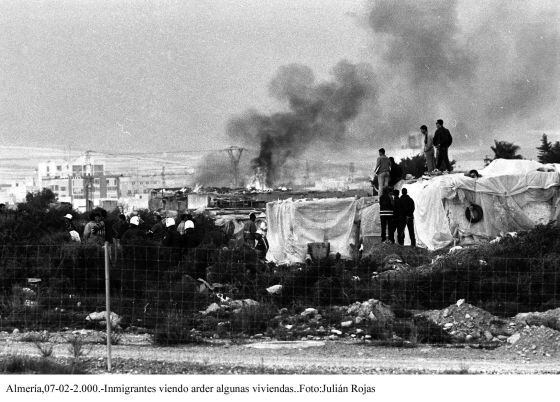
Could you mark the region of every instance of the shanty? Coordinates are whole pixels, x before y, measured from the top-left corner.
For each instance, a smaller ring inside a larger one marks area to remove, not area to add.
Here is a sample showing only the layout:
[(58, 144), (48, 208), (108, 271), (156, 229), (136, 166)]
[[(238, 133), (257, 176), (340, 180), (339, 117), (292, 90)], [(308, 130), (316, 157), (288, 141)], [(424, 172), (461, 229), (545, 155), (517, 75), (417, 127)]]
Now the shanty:
[[(24, 1), (0, 2), (0, 112), (0, 374), (67, 374), (64, 387), (39, 376), (29, 388), (14, 384), (0, 389), (2, 401), (38, 393), (74, 400), (77, 393), (142, 399), (148, 393), (165, 400), (205, 395), (217, 399), (278, 397), (398, 400), (422, 399), (523, 400), (557, 394), (557, 383), (548, 380), (526, 386), (504, 374), (560, 374), (560, 3), (552, 0), (514, 1), (389, 0), (325, 1), (192, 0)], [(439, 374), (470, 374), (468, 387), (461, 381), (434, 379)], [(110, 374), (101, 380), (73, 381), (73, 374)], [(235, 385), (215, 374), (246, 374)], [(150, 379), (152, 374), (170, 374), (164, 386)], [(341, 375), (323, 385), (321, 377), (300, 375)], [(141, 385), (127, 377), (143, 374)]]

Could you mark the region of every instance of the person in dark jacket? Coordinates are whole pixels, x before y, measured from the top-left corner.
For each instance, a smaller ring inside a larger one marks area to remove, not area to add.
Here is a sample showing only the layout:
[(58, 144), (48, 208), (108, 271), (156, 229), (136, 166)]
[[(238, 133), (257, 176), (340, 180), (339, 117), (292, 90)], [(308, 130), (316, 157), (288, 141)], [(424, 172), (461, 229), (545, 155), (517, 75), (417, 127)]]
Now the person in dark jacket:
[(407, 227), (410, 240), (412, 248), (416, 246), (415, 238), (414, 225), (414, 218), (415, 204), (411, 197), (408, 194), (406, 188), (402, 188), (402, 194), (398, 201), (399, 218), (397, 223), (398, 227), (398, 234), (397, 236), (399, 245), (404, 245), (404, 228)]
[(128, 245), (142, 243), (146, 241), (146, 237), (143, 231), (139, 227), (140, 223), (140, 219), (137, 215), (130, 218), (129, 226), (126, 231), (122, 235), (120, 241), (121, 245)]
[(156, 213), (155, 216), (156, 222), (151, 228), (148, 232), (148, 236), (155, 242), (159, 244), (162, 242), (165, 235), (166, 230), (165, 229), (165, 225), (162, 216)]
[(443, 120), (438, 119), (436, 123), (437, 128), (434, 135), (433, 145), (436, 147), (436, 168), (442, 171), (451, 171), (452, 169), (451, 164), (449, 160), (448, 153), (448, 149), (452, 143), (452, 137), (448, 129), (443, 126)]
[(401, 167), (396, 163), (393, 157), (389, 157), (389, 160), (391, 165), (390, 170), (389, 187), (393, 187), (401, 180), (403, 175), (403, 171)]
[(388, 241), (394, 244), (394, 236), (392, 231), (393, 209), (394, 207), (392, 201), (391, 195), (387, 187), (382, 189), (382, 193), (379, 199), (380, 212), (381, 232), (381, 241), (386, 243), (387, 239), (387, 232), (388, 234)]
[(177, 229), (174, 218), (169, 217), (165, 219), (165, 233), (162, 242), (162, 247), (173, 247), (178, 248), (182, 246), (182, 238)]
[(397, 241), (398, 239), (398, 222), (401, 216), (401, 212), (399, 206), (399, 189), (393, 189), (390, 195), (391, 197), (391, 202), (393, 206), (393, 216), (389, 223), (389, 231), (390, 235), (389, 238), (392, 239), (394, 244), (395, 232), (397, 232)]
[(118, 218), (114, 224), (112, 226), (113, 236), (113, 243), (116, 248), (120, 248), (120, 240), (128, 228), (129, 225), (126, 221), (126, 216), (123, 214), (119, 214)]

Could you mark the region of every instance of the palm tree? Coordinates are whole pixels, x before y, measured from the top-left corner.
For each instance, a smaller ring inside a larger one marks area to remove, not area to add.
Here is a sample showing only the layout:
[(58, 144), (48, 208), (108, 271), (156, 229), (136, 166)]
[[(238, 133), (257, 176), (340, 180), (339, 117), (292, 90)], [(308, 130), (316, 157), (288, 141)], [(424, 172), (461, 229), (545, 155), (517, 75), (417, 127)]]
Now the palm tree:
[(523, 159), (523, 155), (518, 155), (517, 153), (520, 147), (512, 143), (505, 141), (498, 141), (494, 140), (496, 146), (490, 146), (495, 155), (494, 159)]

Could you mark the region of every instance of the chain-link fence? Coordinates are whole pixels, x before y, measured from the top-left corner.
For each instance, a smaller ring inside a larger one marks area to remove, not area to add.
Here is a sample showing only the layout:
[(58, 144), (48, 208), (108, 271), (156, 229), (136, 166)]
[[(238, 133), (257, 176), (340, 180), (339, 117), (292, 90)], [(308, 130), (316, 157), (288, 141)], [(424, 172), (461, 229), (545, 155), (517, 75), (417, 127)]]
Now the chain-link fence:
[[(113, 320), (114, 329), (149, 333), (156, 344), (175, 344), (188, 342), (207, 337), (233, 338), (260, 335), (282, 340), (346, 335), (358, 338), (387, 340), (395, 337), (416, 342), (452, 342), (441, 326), (446, 317), (443, 312), (462, 298), (473, 308), (472, 323), (466, 323), (465, 331), (482, 337), (483, 328), (476, 334), (480, 321), (486, 319), (488, 327), (501, 325), (500, 320), (520, 312), (543, 311), (560, 306), (560, 261), (552, 258), (501, 258), (479, 259), (468, 253), (447, 254), (433, 259), (428, 253), (376, 256), (348, 261), (333, 258), (288, 266), (278, 266), (265, 262), (253, 249), (181, 249), (130, 245), (108, 249), (110, 310), (119, 316)], [(1, 277), (0, 331), (25, 330), (42, 330), (57, 331), (67, 329), (100, 328), (98, 321), (106, 319), (104, 314), (92, 315), (106, 310), (105, 256), (103, 247), (65, 244), (58, 246), (6, 246), (1, 249), (0, 262)]]

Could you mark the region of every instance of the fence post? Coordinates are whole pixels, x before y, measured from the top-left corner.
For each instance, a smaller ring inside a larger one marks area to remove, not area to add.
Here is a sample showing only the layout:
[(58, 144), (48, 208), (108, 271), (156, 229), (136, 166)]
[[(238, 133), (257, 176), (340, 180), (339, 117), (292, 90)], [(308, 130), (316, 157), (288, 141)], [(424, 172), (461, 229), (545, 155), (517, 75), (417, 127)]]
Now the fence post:
[(109, 243), (106, 241), (104, 245), (104, 254), (105, 276), (106, 307), (106, 324), (107, 346), (107, 369), (110, 373), (112, 369), (111, 348), (111, 321), (110, 298), (110, 285), (109, 266), (110, 262), (109, 253)]

